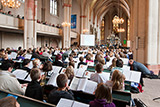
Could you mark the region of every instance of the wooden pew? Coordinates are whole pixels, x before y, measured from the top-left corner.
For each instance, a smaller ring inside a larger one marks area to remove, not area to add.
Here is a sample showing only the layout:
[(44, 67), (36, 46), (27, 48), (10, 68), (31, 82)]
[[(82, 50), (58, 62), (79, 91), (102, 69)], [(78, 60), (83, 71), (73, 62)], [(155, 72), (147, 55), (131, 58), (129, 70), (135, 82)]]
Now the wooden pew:
[(45, 103), (41, 101), (34, 99), (21, 95), (9, 92), (1, 91), (0, 89), (0, 99), (4, 98), (5, 97), (9, 94), (15, 95), (18, 96), (17, 100), (21, 107), (55, 107), (55, 105), (47, 103)]

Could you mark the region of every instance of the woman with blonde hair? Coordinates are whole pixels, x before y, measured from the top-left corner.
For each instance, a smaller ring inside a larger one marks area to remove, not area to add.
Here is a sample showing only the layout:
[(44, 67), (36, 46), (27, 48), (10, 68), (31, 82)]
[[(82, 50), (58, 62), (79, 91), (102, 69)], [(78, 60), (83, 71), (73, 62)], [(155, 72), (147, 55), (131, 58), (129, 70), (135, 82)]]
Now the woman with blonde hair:
[(125, 78), (124, 74), (121, 74), (123, 73), (118, 70), (115, 70), (112, 75), (111, 80), (106, 82), (106, 84), (110, 86), (111, 88), (112, 86), (112, 90), (124, 90), (124, 84)]
[(70, 66), (66, 68), (65, 74), (67, 75), (68, 79), (73, 79), (74, 75), (74, 70), (72, 66)]

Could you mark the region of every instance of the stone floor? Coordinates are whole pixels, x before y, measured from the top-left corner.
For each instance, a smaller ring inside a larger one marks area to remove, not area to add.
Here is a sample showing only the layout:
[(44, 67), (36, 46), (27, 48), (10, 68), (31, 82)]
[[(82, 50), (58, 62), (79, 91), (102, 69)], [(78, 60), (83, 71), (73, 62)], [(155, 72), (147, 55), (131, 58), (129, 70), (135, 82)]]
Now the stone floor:
[(160, 97), (160, 79), (152, 79), (144, 78), (144, 86), (143, 88), (144, 92), (142, 93), (136, 94), (132, 94), (132, 98), (138, 98), (142, 100), (148, 107), (160, 107), (160, 99), (153, 101), (154, 98)]

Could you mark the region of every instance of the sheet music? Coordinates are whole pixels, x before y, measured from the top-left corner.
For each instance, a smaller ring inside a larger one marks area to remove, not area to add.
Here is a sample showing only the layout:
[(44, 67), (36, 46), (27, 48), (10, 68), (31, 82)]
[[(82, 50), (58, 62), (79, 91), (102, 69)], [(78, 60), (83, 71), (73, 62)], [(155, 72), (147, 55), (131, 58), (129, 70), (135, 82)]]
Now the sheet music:
[(56, 87), (57, 87), (57, 85), (56, 81), (57, 77), (59, 74), (60, 73), (53, 73), (48, 82), (47, 81), (47, 85), (52, 85)]
[(71, 83), (70, 88), (73, 90), (77, 90), (79, 82), (79, 79), (75, 77), (74, 77)]
[(57, 105), (57, 107), (71, 107), (74, 101), (72, 100), (67, 99), (63, 98), (61, 98)]
[(128, 71), (129, 73), (130, 69), (130, 66), (123, 65), (123, 69), (122, 67), (123, 71)]
[(90, 105), (86, 104), (80, 102), (74, 101), (73, 106), (71, 107), (90, 107), (88, 106)]
[(128, 65), (129, 59), (127, 58), (121, 58), (123, 62), (124, 65)]
[(130, 71), (131, 73), (130, 81), (138, 83), (140, 82), (141, 74), (141, 72), (134, 71)]
[(18, 69), (13, 72), (11, 73), (14, 74), (16, 77), (17, 78), (21, 80), (24, 80), (25, 78), (28, 74), (28, 72), (24, 70)]
[(31, 59), (32, 55), (30, 54), (26, 54), (25, 57), (25, 59)]
[(79, 77), (83, 77), (85, 70), (81, 68), (77, 69), (76, 70), (75, 72), (76, 72), (75, 76)]
[(129, 81), (130, 81), (131, 73), (130, 71), (124, 70), (123, 73), (124, 74), (126, 79), (124, 80)]
[(97, 84), (96, 82), (89, 80), (87, 80), (87, 83), (85, 87), (84, 92), (91, 94), (94, 94), (92, 93), (96, 90)]
[(94, 62), (88, 62), (87, 65), (90, 66), (94, 66)]
[(87, 79), (80, 79), (78, 86), (77, 91), (84, 91), (87, 83)]
[(61, 72), (60, 73), (60, 74), (64, 74), (66, 70), (66, 68), (62, 68)]
[(62, 67), (56, 66), (52, 66), (52, 71), (55, 73), (59, 73)]
[(90, 78), (91, 74), (92, 74), (96, 73), (94, 72), (85, 71), (84, 76), (82, 77)]
[(81, 68), (85, 70), (87, 70), (88, 66), (89, 65), (83, 65), (81, 64), (79, 68)]
[(30, 73), (25, 80), (26, 81), (30, 81), (28, 82), (32, 81), (30, 75)]
[(32, 69), (33, 67), (33, 63), (34, 62), (30, 61), (29, 66), (28, 68)]
[(11, 54), (11, 58), (14, 59), (16, 59), (17, 55), (17, 53), (16, 52), (12, 52)]

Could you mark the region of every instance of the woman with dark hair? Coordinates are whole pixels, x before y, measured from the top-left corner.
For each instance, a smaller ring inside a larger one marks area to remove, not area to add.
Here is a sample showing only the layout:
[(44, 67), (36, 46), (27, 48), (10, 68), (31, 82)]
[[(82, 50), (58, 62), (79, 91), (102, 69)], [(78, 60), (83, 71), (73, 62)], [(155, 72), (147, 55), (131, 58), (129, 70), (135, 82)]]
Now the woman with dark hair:
[(105, 83), (100, 83), (100, 85), (99, 83), (95, 92), (95, 97), (94, 101), (90, 101), (90, 104), (89, 102), (90, 107), (116, 107), (114, 103), (112, 101), (112, 96), (111, 91), (108, 85), (104, 84)]

